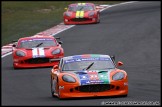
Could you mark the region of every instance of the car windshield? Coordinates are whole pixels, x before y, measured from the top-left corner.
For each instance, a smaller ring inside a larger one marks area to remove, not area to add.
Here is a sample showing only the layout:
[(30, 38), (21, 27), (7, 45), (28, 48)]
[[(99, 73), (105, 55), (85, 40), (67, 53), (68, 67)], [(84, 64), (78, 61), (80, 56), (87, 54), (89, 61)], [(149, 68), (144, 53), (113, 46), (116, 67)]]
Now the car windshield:
[(24, 40), (20, 41), (20, 45), (17, 47), (22, 48), (30, 48), (41, 47), (45, 47), (56, 46), (56, 44), (54, 40), (52, 39), (31, 39), (29, 40)]
[(61, 70), (66, 71), (72, 71), (87, 70), (102, 70), (111, 69), (115, 67), (112, 61), (110, 60), (90, 60), (86, 61), (64, 61), (63, 69)]
[(94, 10), (94, 7), (90, 5), (79, 5), (75, 6), (69, 6), (68, 11), (75, 11), (73, 12), (78, 11), (90, 11)]

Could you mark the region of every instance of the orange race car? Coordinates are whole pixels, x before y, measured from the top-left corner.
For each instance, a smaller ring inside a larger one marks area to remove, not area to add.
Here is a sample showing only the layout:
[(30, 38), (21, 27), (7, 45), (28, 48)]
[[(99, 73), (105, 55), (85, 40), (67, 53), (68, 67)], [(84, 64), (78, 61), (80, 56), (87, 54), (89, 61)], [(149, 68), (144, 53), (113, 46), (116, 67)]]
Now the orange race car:
[[(13, 66), (15, 69), (18, 68), (22, 68), (39, 67), (44, 67), (53, 66), (59, 62), (60, 58), (62, 58), (64, 55), (64, 51), (60, 44), (62, 44), (62, 41), (57, 42), (57, 41), (53, 36), (35, 35), (36, 36), (20, 38), (17, 43), (13, 45), (13, 54), (12, 52), (13, 58)], [(49, 62), (49, 60), (54, 60), (51, 62)]]
[(56, 96), (60, 98), (60, 99), (64, 98), (81, 97), (87, 97), (108, 96), (118, 96), (116, 95), (123, 96), (127, 96), (128, 92), (128, 78), (127, 73), (123, 70), (117, 69), (117, 67), (123, 65), (123, 63), (119, 61), (118, 62), (116, 66), (115, 61), (114, 62), (115, 57), (110, 57), (109, 55), (91, 54), (85, 54), (81, 55), (77, 55), (61, 58), (59, 65), (55, 65), (51, 71), (51, 92), (53, 97)]
[(67, 9), (67, 11), (63, 13), (64, 23), (65, 24), (84, 24), (95, 23), (99, 23), (100, 21), (100, 13), (99, 11), (93, 3), (74, 3), (76, 4), (71, 4), (68, 6), (68, 10), (66, 7), (65, 9)]

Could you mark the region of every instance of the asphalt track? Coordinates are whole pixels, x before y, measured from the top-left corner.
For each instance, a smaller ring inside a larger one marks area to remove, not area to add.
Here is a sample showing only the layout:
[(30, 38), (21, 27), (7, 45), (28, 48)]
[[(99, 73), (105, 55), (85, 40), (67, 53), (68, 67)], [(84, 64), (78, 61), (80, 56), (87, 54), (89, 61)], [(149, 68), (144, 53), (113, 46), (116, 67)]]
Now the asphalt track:
[(160, 33), (161, 29), (160, 20), (160, 11), (161, 7), (160, 2), (138, 2), (116, 6), (109, 8), (101, 13), (101, 24), (78, 25), (74, 27), (56, 35), (62, 38), (64, 51), (65, 51), (65, 56), (79, 54), (93, 53), (115, 55), (116, 57), (116, 61), (121, 60), (125, 65), (119, 68), (126, 70), (128, 74), (129, 86), (129, 93), (127, 97), (110, 97), (88, 98), (75, 99), (65, 100), (60, 100), (57, 98), (52, 98), (50, 91), (50, 72), (51, 68), (47, 68), (27, 69), (14, 70), (12, 66), (12, 59), (11, 55), (5, 57), (0, 60), (2, 60), (1, 65), (2, 65), (1, 72), (1, 80), (2, 85), (1, 89), (1, 97), (2, 105), (51, 105), (53, 106), (58, 105), (62, 106), (71, 105), (95, 105), (100, 106), (102, 102), (115, 101), (156, 101), (161, 103), (160, 70), (161, 69), (160, 62), (161, 57), (160, 54)]

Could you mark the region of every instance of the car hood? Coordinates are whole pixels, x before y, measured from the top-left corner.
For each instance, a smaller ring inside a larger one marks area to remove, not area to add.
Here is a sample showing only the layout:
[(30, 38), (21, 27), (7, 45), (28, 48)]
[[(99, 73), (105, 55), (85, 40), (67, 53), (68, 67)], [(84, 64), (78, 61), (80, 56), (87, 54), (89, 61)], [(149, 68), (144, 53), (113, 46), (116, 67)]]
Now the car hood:
[(80, 83), (80, 85), (84, 85), (97, 84), (109, 84), (110, 82), (110, 72), (114, 70), (115, 69), (110, 69), (108, 70), (94, 70), (86, 71), (88, 70), (84, 71), (77, 71), (69, 72), (74, 75), (78, 78), (78, 79)]

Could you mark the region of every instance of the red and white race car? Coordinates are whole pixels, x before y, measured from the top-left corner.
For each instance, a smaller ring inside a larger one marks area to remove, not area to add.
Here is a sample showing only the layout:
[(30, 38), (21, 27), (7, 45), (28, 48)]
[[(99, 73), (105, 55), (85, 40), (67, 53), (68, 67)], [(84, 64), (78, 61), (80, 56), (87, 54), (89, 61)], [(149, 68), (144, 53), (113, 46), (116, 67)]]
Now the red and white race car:
[(55, 66), (53, 65), (58, 64), (59, 60), (64, 56), (64, 51), (62, 47), (61, 48), (62, 41), (57, 42), (56, 38), (55, 38), (52, 36), (44, 36), (36, 35), (36, 36), (20, 38), (17, 43), (13, 45), (13, 54), (12, 52), (13, 58), (13, 67), (16, 68), (23, 68), (38, 67), (42, 67)]
[(82, 24), (95, 23), (99, 23), (100, 21), (100, 13), (98, 9), (96, 8), (95, 4), (91, 3), (78, 3), (74, 4), (70, 4), (68, 7), (67, 11), (63, 13), (64, 23), (65, 24)]

